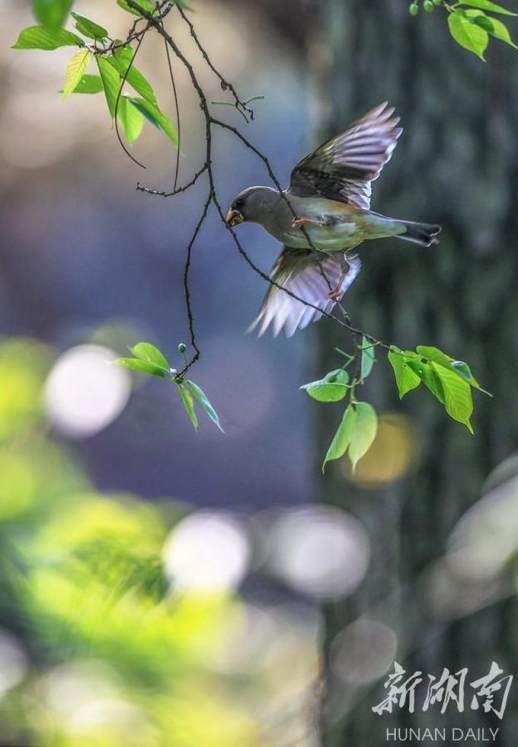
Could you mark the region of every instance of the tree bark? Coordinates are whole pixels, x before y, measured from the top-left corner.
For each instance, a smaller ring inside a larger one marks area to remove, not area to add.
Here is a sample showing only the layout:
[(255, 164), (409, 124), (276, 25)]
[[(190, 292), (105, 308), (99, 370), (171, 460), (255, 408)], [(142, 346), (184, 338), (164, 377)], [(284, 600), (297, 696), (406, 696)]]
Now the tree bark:
[[(399, 644), (397, 656), (409, 674), (417, 670), (438, 675), (445, 666), (453, 672), (468, 666), (471, 679), (486, 674), (493, 659), (510, 673), (517, 658), (517, 642), (509, 632), (516, 621), (515, 601), (502, 601), (456, 620), (439, 620), (434, 611), (426, 578), (431, 564), (444, 553), (449, 534), (461, 515), (480, 498), (484, 478), (514, 449), (518, 439), (518, 399), (514, 396), (518, 350), (516, 277), (518, 273), (518, 213), (513, 196), (518, 188), (518, 100), (513, 95), (511, 72), (516, 73), (518, 58), (512, 49), (492, 40), (487, 65), (456, 45), (449, 35), (443, 9), (411, 19), (406, 0), (331, 0), (320, 4), (320, 21), (310, 46), (311, 65), (320, 96), (317, 140), (343, 130), (350, 121), (386, 99), (396, 106), (405, 130), (390, 164), (373, 187), (373, 209), (395, 217), (443, 224), (441, 246), (427, 250), (390, 239), (362, 248), (363, 271), (344, 301), (354, 324), (376, 336), (406, 349), (421, 344), (436, 345), (455, 357), (468, 361), (481, 382), (496, 395), (491, 399), (475, 393), (474, 437), (450, 419), (427, 391), (415, 391), (400, 403), (389, 365), (380, 359), (361, 396), (382, 411), (405, 413), (420, 449), (407, 476), (380, 488), (360, 486), (336, 465), (322, 478), (318, 461), (316, 472), (321, 501), (340, 506), (361, 519), (370, 534), (372, 557), (367, 577), (355, 595), (324, 608), (328, 698), (323, 712), (324, 747), (385, 745), (385, 728), (417, 726), (478, 728), (495, 724), (482, 712), (409, 714), (403, 709), (383, 719), (370, 709), (383, 698), (383, 677), (365, 688), (341, 681), (333, 673), (331, 648), (336, 636), (347, 624), (363, 615), (380, 620), (397, 633)], [(316, 376), (337, 367), (336, 346), (345, 347), (344, 334), (326, 321), (316, 327)], [(316, 454), (322, 459), (340, 414), (321, 405), (316, 413)], [(510, 719), (499, 724), (501, 744), (513, 744)]]

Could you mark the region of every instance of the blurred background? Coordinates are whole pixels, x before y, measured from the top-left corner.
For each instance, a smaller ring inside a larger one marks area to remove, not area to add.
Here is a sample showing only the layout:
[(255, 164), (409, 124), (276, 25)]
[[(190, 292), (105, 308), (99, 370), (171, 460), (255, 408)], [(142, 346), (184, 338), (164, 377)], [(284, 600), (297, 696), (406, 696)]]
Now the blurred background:
[[(282, 183), (287, 183), (292, 166), (318, 142), (387, 98), (402, 115), (405, 134), (375, 193), (375, 210), (445, 225), (440, 249), (427, 253), (390, 240), (363, 250), (364, 271), (346, 299), (356, 325), (403, 347), (430, 343), (467, 362), (495, 398), (476, 402), (473, 438), (421, 391), (399, 404), (389, 367), (380, 361), (365, 393), (383, 415), (376, 442), (353, 476), (345, 459), (320, 476), (320, 459), (341, 415), (338, 407), (313, 404), (298, 386), (338, 365), (334, 347), (351, 343), (326, 322), (289, 340), (244, 336), (266, 289), (235, 251), (219, 219), (211, 212), (193, 252), (192, 293), (201, 359), (193, 373), (221, 415), (225, 436), (206, 421), (194, 434), (174, 390), (161, 380), (145, 381), (109, 363), (140, 339), (154, 342), (181, 368), (176, 346), (188, 338), (182, 282), (185, 249), (204, 197), (204, 185), (171, 200), (141, 194), (135, 184), (171, 190), (176, 154), (164, 136), (148, 127), (132, 152), (148, 168), (141, 170), (118, 146), (102, 96), (58, 96), (70, 48), (49, 52), (10, 50), (21, 28), (33, 23), (29, 2), (1, 0), (0, 94), (1, 98), (0, 409), (0, 746), (5, 747), (247, 747), (385, 744), (385, 727), (499, 727), (498, 744), (516, 744), (518, 707), (512, 688), (503, 722), (484, 710), (375, 713), (370, 710), (386, 696), (383, 684), (397, 659), (410, 674), (469, 668), (468, 682), (487, 674), (494, 659), (508, 675), (517, 669), (516, 553), (518, 542), (517, 300), (515, 286), (517, 269), (518, 105), (512, 86), (518, 60), (514, 49), (492, 43), (486, 66), (453, 44), (442, 12), (411, 20), (405, 0), (193, 2), (195, 27), (215, 62), (245, 98), (257, 96), (255, 121), (247, 126), (231, 108), (213, 104), (220, 117), (240, 128), (269, 156)], [(268, 183), (263, 164), (228, 135), (219, 133), (216, 142), (218, 191), (225, 206), (246, 185)], [(185, 72), (176, 64), (183, 132), (180, 183), (186, 182), (204, 160), (203, 124)], [(163, 47), (150, 36), (139, 55), (139, 67), (151, 79), (168, 114), (175, 113)], [(124, 38), (132, 19), (113, 2), (80, 0), (74, 8)], [(226, 99), (177, 17), (167, 25), (194, 64), (211, 102)], [(267, 271), (279, 248), (258, 226), (239, 227), (247, 251)]]

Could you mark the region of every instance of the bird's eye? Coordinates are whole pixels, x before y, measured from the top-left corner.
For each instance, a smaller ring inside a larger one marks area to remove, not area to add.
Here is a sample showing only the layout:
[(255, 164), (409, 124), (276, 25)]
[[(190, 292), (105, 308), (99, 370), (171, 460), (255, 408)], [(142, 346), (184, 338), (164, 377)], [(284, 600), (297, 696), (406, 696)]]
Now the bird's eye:
[(243, 199), (239, 199), (234, 202), (234, 208), (238, 210), (242, 209), (244, 205), (244, 201)]

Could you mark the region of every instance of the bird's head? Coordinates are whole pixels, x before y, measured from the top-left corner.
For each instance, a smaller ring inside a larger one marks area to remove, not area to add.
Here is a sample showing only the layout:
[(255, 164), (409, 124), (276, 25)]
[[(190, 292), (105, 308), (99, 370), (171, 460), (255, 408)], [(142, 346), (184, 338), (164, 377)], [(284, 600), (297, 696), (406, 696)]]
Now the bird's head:
[(239, 193), (233, 201), (226, 215), (225, 220), (228, 226), (233, 227), (243, 222), (251, 222), (262, 223), (268, 212), (279, 197), (279, 192), (268, 187), (251, 187)]

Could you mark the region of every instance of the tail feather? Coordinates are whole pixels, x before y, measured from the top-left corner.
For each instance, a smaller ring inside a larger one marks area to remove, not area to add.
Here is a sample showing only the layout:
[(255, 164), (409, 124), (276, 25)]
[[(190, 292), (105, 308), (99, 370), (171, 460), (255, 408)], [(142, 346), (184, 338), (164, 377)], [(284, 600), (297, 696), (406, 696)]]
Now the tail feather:
[(441, 225), (407, 221), (400, 221), (406, 227), (406, 232), (398, 235), (399, 238), (418, 244), (425, 247), (430, 247), (439, 243), (439, 235), (442, 229)]

